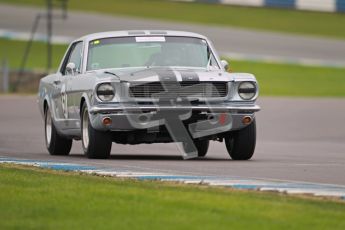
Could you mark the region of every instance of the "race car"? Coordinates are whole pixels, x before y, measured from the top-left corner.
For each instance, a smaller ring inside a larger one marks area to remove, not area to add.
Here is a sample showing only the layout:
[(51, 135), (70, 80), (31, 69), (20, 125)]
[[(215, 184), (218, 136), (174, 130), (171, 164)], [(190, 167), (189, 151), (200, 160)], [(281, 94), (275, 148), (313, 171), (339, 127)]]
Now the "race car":
[(112, 143), (123, 144), (163, 143), (175, 142), (179, 144), (179, 149), (185, 159), (206, 156), (210, 141), (224, 141), (228, 153), (233, 160), (248, 160), (253, 156), (256, 142), (256, 126), (255, 113), (261, 109), (256, 103), (259, 90), (257, 81), (254, 75), (247, 73), (236, 73), (228, 72), (228, 62), (220, 59), (210, 40), (200, 34), (178, 31), (142, 30), (144, 31), (121, 31), (97, 33), (84, 36), (72, 42), (69, 46), (56, 73), (43, 77), (40, 81), (38, 96), (38, 105), (43, 118), (46, 147), (51, 155), (69, 155), (73, 140), (81, 140), (85, 155), (89, 158), (110, 158)]

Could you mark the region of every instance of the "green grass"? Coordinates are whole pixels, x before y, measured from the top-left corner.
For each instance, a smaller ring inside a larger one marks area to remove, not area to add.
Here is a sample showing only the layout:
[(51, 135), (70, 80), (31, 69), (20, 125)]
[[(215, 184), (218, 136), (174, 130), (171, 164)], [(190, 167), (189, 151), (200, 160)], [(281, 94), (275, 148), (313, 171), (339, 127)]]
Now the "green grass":
[(314, 97), (312, 96), (321, 97), (345, 97), (345, 68), (340, 68), (314, 67), (291, 64), (278, 64), (241, 61), (231, 61), (231, 68), (236, 72), (247, 72), (255, 74), (258, 80), (260, 88), (260, 95), (279, 96), (299, 96)]
[[(9, 65), (11, 69), (16, 69), (20, 68), (25, 49), (26, 49), (27, 42), (23, 41), (16, 41), (4, 39), (0, 38), (0, 61), (3, 59), (7, 59)], [(30, 54), (28, 56), (26, 68), (29, 69), (40, 69), (44, 70), (47, 65), (47, 51), (46, 44), (41, 42), (34, 42), (31, 48)], [(53, 45), (53, 54), (54, 56), (52, 65), (57, 68), (67, 48), (67, 45)]]
[(72, 173), (58, 172), (20, 166), (8, 166), (0, 165), (1, 176), (0, 181), (1, 186), (0, 193), (0, 229), (128, 229), (186, 229), (190, 230), (197, 229), (313, 229), (345, 229), (345, 203), (321, 200), (308, 198), (290, 197), (285, 195), (237, 191), (233, 190), (180, 185), (157, 182), (144, 182), (83, 175)]
[[(259, 82), (260, 88), (260, 95), (267, 96), (295, 96), (318, 97), (345, 97), (345, 68), (310, 67), (292, 64), (278, 64), (258, 62), (240, 61), (230, 60), (232, 72), (247, 72), (255, 74)], [(0, 53), (4, 54), (2, 58), (7, 58), (12, 69), (19, 68), (22, 56), (25, 48), (26, 42), (0, 39), (0, 46), (4, 50)], [(46, 48), (44, 43), (34, 42), (28, 61), (27, 68), (44, 70), (46, 65)], [(54, 68), (57, 68), (66, 50), (67, 45), (53, 45), (53, 62)]]
[[(281, 9), (253, 8), (204, 4), (185, 3), (171, 2), (163, 0), (100, 0), (96, 1), (74, 0), (69, 0), (69, 9), (76, 10), (90, 11), (116, 15), (125, 15), (139, 17), (197, 23), (221, 25), (273, 31), (330, 37), (342, 39), (345, 39), (345, 14), (314, 12), (309, 12)], [(5, 2), (15, 4), (21, 4), (42, 5), (46, 2), (42, 0), (0, 0), (0, 2)]]

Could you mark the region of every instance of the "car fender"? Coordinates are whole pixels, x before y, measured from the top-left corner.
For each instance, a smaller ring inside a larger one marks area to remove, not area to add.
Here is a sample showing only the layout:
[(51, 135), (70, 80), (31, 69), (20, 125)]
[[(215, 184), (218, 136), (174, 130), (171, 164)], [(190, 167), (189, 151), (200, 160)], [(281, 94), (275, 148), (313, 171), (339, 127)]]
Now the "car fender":
[(83, 103), (85, 103), (88, 109), (89, 110), (91, 106), (90, 98), (88, 94), (85, 92), (84, 92), (81, 97), (80, 102), (79, 109), (80, 107), (79, 113), (80, 111), (80, 115), (81, 117)]
[(230, 73), (230, 76), (231, 74), (235, 82), (246, 81), (252, 81), (257, 82), (255, 75), (254, 75), (250, 73)]
[[(82, 107), (84, 103), (85, 103), (88, 109), (88, 113), (90, 121), (90, 125), (94, 128), (98, 127), (100, 126), (100, 122), (95, 114), (90, 113), (90, 109), (92, 106), (92, 101), (91, 103), (92, 98), (90, 98), (90, 97), (87, 93), (83, 93), (81, 98), (80, 105), (80, 118), (81, 120), (82, 112)], [(82, 123), (82, 120), (81, 121)]]

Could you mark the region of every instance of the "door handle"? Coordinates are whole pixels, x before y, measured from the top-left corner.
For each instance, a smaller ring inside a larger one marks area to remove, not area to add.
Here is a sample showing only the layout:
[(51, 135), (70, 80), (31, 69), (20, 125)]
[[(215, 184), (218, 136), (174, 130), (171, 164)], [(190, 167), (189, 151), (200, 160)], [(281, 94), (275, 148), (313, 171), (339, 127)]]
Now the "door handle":
[(56, 85), (58, 85), (62, 82), (59, 80), (55, 80), (52, 82)]

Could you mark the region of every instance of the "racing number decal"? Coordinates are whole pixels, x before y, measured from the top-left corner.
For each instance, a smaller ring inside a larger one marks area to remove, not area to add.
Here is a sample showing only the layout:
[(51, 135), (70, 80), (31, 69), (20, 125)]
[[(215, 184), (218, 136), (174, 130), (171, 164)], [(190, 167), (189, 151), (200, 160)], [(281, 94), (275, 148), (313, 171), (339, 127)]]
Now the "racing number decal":
[(65, 119), (69, 118), (68, 117), (67, 99), (67, 97), (66, 88), (64, 84), (61, 89), (61, 99), (62, 111)]

